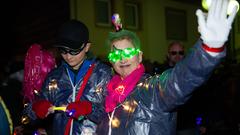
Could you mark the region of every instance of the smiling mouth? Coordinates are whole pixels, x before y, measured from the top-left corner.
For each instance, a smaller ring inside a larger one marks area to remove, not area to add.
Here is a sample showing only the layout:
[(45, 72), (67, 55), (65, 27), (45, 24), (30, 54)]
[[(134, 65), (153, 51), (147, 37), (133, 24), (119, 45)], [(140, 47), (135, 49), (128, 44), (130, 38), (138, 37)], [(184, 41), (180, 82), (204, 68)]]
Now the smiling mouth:
[(130, 64), (126, 65), (120, 65), (120, 68), (125, 68), (130, 66)]

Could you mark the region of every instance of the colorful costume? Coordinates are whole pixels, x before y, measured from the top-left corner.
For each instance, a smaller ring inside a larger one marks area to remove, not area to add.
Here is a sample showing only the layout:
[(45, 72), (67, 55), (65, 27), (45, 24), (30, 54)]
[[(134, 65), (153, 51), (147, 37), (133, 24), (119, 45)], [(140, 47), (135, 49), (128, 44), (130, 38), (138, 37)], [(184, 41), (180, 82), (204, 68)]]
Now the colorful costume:
[[(98, 127), (97, 132), (98, 135), (143, 135), (174, 135), (176, 131), (176, 113), (174, 109), (179, 105), (185, 103), (194, 89), (202, 84), (208, 77), (211, 72), (220, 61), (221, 58), (226, 54), (223, 52), (216, 57), (213, 57), (206, 52), (201, 46), (203, 41), (198, 41), (196, 45), (187, 56), (184, 60), (175, 66), (172, 70), (168, 70), (161, 75), (151, 76), (147, 74), (142, 75), (141, 79), (135, 86), (132, 92), (127, 96), (123, 102), (117, 103), (114, 108), (109, 108), (108, 104), (108, 100), (106, 100), (106, 111), (110, 113), (105, 115), (101, 123)], [(119, 97), (119, 101), (122, 100), (120, 95)], [(116, 89), (119, 86), (115, 86)]]

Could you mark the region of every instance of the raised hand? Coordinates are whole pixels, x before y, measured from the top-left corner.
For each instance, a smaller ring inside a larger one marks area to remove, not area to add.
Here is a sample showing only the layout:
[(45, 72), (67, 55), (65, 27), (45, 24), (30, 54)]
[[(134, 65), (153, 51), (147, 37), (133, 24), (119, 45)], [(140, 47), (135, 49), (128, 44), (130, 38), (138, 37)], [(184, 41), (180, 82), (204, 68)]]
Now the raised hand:
[(201, 35), (201, 39), (202, 39), (204, 44), (211, 48), (221, 48), (228, 39), (229, 31), (230, 33), (232, 23), (236, 15), (237, 11), (237, 7), (236, 5), (229, 16), (227, 14), (227, 10), (229, 2), (229, 0), (212, 0), (207, 17), (205, 17), (203, 13), (199, 8), (196, 12), (196, 14), (198, 18), (199, 31)]

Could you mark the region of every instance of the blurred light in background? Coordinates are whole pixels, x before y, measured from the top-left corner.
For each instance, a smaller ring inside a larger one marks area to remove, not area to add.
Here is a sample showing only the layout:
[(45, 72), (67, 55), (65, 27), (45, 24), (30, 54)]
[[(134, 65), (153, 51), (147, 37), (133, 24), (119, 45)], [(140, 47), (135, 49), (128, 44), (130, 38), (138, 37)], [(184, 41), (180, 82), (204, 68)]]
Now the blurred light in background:
[[(228, 15), (231, 14), (234, 6), (237, 6), (237, 12), (239, 9), (239, 3), (235, 0), (230, 0), (228, 7), (228, 12), (227, 10)], [(208, 10), (209, 6), (210, 7), (212, 0), (202, 0), (202, 7), (206, 10)]]

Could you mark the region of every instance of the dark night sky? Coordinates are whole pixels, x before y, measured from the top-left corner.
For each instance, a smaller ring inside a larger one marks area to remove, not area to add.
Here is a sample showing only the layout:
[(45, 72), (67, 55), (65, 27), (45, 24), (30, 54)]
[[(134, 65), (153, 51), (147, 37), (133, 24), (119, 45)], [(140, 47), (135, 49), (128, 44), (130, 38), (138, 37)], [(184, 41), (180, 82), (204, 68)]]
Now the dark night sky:
[(22, 0), (24, 1), (15, 0), (13, 1), (9, 1), (3, 5), (2, 12), (3, 14), (1, 20), (1, 24), (2, 26), (1, 31), (3, 36), (2, 41), (1, 47), (5, 50), (0, 53), (1, 63), (7, 62), (11, 56), (13, 57), (18, 54), (24, 55), (31, 44), (36, 43), (42, 44), (43, 46), (47, 48), (52, 45), (54, 41), (54, 37), (57, 30), (60, 25), (64, 22), (69, 19), (69, 0)]

